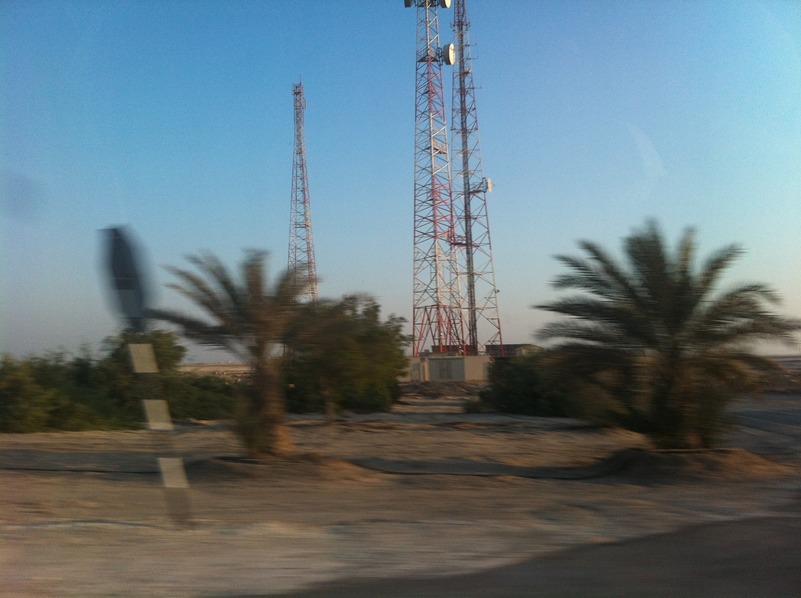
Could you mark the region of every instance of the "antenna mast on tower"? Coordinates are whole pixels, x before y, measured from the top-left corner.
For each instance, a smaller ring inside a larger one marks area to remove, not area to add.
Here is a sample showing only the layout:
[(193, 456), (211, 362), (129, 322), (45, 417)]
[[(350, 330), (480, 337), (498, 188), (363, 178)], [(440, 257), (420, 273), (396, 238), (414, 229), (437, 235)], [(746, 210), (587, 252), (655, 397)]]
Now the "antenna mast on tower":
[(454, 64), (454, 44), (440, 45), (438, 18), (438, 7), (449, 8), (451, 0), (403, 0), (406, 7), (417, 7), (414, 199), (413, 312), (413, 356), (429, 349), (436, 353), (462, 353), (464, 349), (463, 324), (459, 290), (458, 261), (452, 241), (454, 233), (446, 110), (442, 78), (442, 63)]
[(295, 130), (291, 196), (289, 245), (288, 258), (288, 270), (308, 280), (308, 287), (303, 299), (310, 301), (316, 301), (318, 297), (317, 278), (312, 230), (311, 208), (310, 204), (304, 133), (304, 113), (306, 105), (302, 83), (293, 86)]
[(452, 118), (454, 166), (459, 169), (454, 178), (453, 202), (455, 218), (455, 234), (454, 243), (460, 250), (459, 270), (467, 296), (463, 303), (467, 321), (466, 354), (485, 353), (487, 344), (498, 345), (499, 355), (504, 355), (492, 256), (486, 198), (486, 193), (491, 190), (491, 181), (483, 176), (469, 36), (470, 24), (466, 15), (465, 0), (454, 0), (454, 20), (453, 25), (456, 61), (453, 76)]

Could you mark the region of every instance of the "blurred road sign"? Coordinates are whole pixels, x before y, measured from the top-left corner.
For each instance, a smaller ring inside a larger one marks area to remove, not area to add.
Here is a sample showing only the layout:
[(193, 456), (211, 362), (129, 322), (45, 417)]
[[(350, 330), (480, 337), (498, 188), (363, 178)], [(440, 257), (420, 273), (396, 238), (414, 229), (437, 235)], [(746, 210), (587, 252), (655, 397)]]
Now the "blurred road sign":
[(147, 323), (148, 294), (143, 273), (135, 245), (132, 241), (128, 232), (122, 227), (114, 227), (106, 229), (107, 235), (107, 248), (106, 255), (108, 272), (113, 293), (116, 297), (119, 310), (127, 321), (128, 327), (137, 332), (142, 333), (146, 331)]

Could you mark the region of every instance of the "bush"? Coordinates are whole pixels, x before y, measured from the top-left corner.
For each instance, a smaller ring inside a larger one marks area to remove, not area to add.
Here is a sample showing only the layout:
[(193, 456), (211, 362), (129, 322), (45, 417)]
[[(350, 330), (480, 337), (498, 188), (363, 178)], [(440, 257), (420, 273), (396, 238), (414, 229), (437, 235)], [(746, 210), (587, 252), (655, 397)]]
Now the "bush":
[[(5, 356), (0, 363), (0, 432), (36, 432), (41, 431), (128, 428), (140, 427), (144, 418), (141, 400), (166, 397), (173, 416), (178, 419), (227, 419), (233, 417), (237, 385), (214, 377), (178, 373), (177, 368), (186, 350), (177, 343), (177, 334), (163, 331), (154, 331), (145, 335), (125, 334), (104, 340), (105, 356), (96, 360), (86, 348), (75, 358), (62, 351), (54, 351), (20, 360)], [(140, 376), (132, 373), (126, 345), (135, 342), (152, 342), (160, 370), (159, 374)]]
[(0, 366), (0, 431), (16, 433), (46, 430), (52, 429), (59, 420), (58, 413), (64, 409), (68, 401), (64, 395), (55, 389), (44, 388), (37, 383), (31, 364), (26, 362), (18, 362), (9, 357), (4, 357)]
[(544, 367), (541, 357), (538, 353), (506, 359), (496, 359), (491, 365), (489, 375), (489, 387), (480, 394), (482, 402), (501, 412), (535, 416), (558, 417), (573, 417), (577, 415), (575, 406), (568, 401), (567, 396), (550, 376)]
[(162, 393), (167, 399), (171, 415), (174, 419), (181, 420), (191, 419), (206, 420), (233, 419), (235, 415), (237, 394), (240, 385), (214, 376), (206, 376), (188, 373), (165, 375), (162, 381)]
[(120, 427), (130, 427), (133, 423), (124, 421), (116, 408), (105, 399), (105, 393), (94, 384), (95, 377), (94, 364), (87, 364), (81, 357), (69, 362), (64, 352), (53, 352), (40, 356), (18, 361), (6, 356), (0, 369), (0, 432), (32, 432), (58, 430), (102, 429)]
[(342, 409), (360, 412), (386, 411), (401, 396), (397, 380), (408, 364), (403, 349), (408, 340), (402, 333), (403, 319), (392, 316), (383, 322), (380, 317), (380, 308), (374, 300), (365, 296), (348, 296), (339, 301), (324, 301), (306, 306), (297, 318), (285, 341), (291, 355), (284, 370), (286, 405), (290, 412), (326, 411), (330, 414)]

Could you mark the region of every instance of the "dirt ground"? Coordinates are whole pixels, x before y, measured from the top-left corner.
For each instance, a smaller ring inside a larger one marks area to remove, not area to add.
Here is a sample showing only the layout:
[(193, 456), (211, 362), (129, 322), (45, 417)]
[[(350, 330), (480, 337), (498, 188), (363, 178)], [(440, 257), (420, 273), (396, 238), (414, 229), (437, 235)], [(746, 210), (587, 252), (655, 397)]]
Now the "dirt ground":
[[(172, 436), (144, 431), (0, 435), (0, 596), (218, 596), (278, 594), (345, 579), (455, 575), (487, 570), (584, 546), (648, 536), (700, 524), (788, 514), (801, 496), (801, 396), (776, 395), (738, 405), (734, 413), (740, 423), (727, 438), (724, 450), (704, 454), (679, 452), (655, 456), (638, 449), (649, 447), (645, 438), (627, 431), (587, 427), (576, 421), (461, 413), (462, 396), (433, 399), (413, 395), (391, 413), (366, 416), (349, 415), (333, 425), (311, 416), (295, 417), (291, 423), (299, 457), (265, 463), (247, 462), (234, 436), (223, 426), (181, 426)], [(183, 456), (190, 483), (191, 528), (177, 525), (168, 515), (155, 457), (171, 454)]]

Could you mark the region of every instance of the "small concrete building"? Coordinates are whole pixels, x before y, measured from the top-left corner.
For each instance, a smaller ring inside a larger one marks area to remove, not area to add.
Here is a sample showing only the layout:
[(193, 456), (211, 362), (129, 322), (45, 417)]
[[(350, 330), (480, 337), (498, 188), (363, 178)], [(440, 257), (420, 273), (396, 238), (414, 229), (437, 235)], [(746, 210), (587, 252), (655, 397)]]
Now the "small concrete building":
[(409, 365), (408, 374), (401, 381), (425, 382), (430, 381), (450, 382), (473, 381), (485, 381), (489, 379), (489, 372), (490, 364), (496, 359), (500, 359), (503, 352), (503, 358), (510, 358), (529, 354), (541, 350), (538, 346), (531, 344), (510, 344), (498, 345), (488, 344), (486, 347), (487, 355), (450, 355), (431, 353), (409, 358)]
[(409, 357), (409, 370), (408, 381), (483, 381), (488, 380), (489, 366), (493, 358), (487, 355), (467, 356), (425, 355), (427, 356)]

